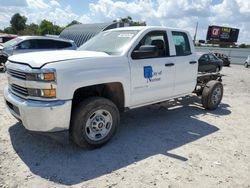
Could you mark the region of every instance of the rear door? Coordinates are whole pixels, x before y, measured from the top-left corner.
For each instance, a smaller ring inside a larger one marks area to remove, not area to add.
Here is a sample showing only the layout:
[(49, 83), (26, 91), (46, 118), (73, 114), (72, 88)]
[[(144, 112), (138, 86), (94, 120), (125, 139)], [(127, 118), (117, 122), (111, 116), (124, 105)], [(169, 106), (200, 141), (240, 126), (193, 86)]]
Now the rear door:
[(174, 95), (177, 96), (190, 93), (195, 89), (196, 82), (197, 78), (198, 68), (197, 56), (196, 56), (193, 44), (191, 44), (192, 40), (190, 36), (190, 35), (185, 32), (179, 31), (171, 31), (171, 35), (173, 43), (175, 48), (174, 51), (174, 59), (176, 71), (175, 78), (175, 80)]
[(73, 48), (72, 44), (70, 42), (62, 41), (54, 41), (57, 49), (68, 49)]
[(131, 68), (131, 81), (132, 99), (131, 103), (133, 106), (146, 104), (147, 103), (151, 103), (170, 97), (173, 93), (174, 81), (175, 67), (169, 55), (169, 46), (166, 31), (151, 31), (144, 35), (142, 39), (138, 43), (138, 45), (132, 50), (137, 50), (140, 46), (145, 45), (154, 45), (158, 47), (159, 51), (157, 57), (147, 58), (133, 59), (130, 54), (129, 60)]
[(56, 45), (54, 40), (46, 39), (37, 39), (37, 50), (42, 51), (54, 50), (56, 49)]

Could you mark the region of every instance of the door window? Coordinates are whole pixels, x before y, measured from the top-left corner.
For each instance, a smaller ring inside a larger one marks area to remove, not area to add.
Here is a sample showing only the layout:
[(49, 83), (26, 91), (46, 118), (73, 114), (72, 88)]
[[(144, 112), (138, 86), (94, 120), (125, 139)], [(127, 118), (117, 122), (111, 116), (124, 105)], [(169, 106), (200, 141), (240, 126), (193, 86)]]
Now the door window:
[(67, 48), (72, 47), (72, 44), (68, 42), (60, 41), (54, 41), (56, 45), (56, 48), (59, 49)]
[(158, 53), (157, 57), (153, 57), (156, 58), (161, 57), (165, 57), (169, 56), (169, 47), (167, 42), (167, 36), (165, 31), (152, 31), (154, 32), (150, 32), (144, 36), (142, 40), (139, 43), (134, 50), (138, 50), (141, 46), (148, 45), (153, 45), (157, 47), (158, 49)]
[(17, 49), (27, 50), (28, 49), (35, 49), (36, 47), (36, 41), (34, 40), (27, 40), (22, 42), (18, 45)]
[(217, 60), (215, 56), (211, 54), (209, 54), (209, 59), (212, 61), (216, 61)]
[(55, 47), (55, 42), (52, 40), (44, 39), (46, 40), (42, 39), (38, 39), (37, 42), (37, 48), (40, 49), (54, 49)]
[(175, 46), (176, 52), (176, 56), (181, 56), (190, 55), (191, 53), (191, 51), (189, 41), (187, 34), (183, 32), (179, 32), (173, 31), (172, 33), (173, 39)]

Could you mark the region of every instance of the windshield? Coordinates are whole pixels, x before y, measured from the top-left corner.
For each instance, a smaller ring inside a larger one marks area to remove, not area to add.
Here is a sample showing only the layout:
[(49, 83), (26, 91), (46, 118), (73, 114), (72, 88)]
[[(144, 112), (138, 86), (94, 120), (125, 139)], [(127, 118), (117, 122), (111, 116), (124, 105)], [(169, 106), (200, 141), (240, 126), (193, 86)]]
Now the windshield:
[(132, 31), (127, 30), (125, 31), (109, 31), (103, 32), (94, 37), (78, 48), (78, 50), (95, 51), (104, 52), (111, 55), (120, 55), (124, 50), (129, 43), (139, 31), (132, 30)]
[(17, 38), (10, 40), (9, 41), (4, 43), (3, 46), (4, 47), (8, 47), (6, 48), (11, 47), (15, 45), (23, 39)]

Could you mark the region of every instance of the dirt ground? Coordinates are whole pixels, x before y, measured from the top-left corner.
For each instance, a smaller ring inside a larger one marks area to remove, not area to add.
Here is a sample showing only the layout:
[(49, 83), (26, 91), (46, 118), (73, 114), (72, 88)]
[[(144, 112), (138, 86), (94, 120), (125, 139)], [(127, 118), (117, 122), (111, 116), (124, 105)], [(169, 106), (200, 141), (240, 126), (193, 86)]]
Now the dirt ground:
[(99, 149), (91, 150), (78, 148), (67, 140), (67, 134), (51, 136), (35, 134), (25, 130), (10, 114), (4, 105), (3, 88), (6, 83), (5, 75), (0, 72), (0, 187), (68, 187), (133, 187), (137, 188), (152, 187), (250, 187), (250, 70), (238, 65), (223, 68), (222, 73), (226, 75), (223, 79), (224, 87), (224, 96), (220, 107), (214, 111), (206, 111), (201, 107), (199, 99), (195, 96), (189, 96), (178, 100), (141, 108), (122, 114), (120, 131), (107, 145)]

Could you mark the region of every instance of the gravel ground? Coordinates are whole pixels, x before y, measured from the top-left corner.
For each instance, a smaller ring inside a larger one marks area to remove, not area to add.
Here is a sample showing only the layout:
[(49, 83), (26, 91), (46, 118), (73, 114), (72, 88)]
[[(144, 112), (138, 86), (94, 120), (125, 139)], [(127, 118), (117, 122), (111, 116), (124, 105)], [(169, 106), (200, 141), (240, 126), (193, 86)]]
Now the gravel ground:
[(121, 127), (115, 138), (102, 148), (93, 150), (80, 149), (67, 141), (67, 134), (56, 136), (40, 135), (28, 132), (11, 116), (4, 105), (3, 88), (6, 83), (5, 75), (0, 72), (0, 187), (65, 187), (69, 186), (76, 187), (165, 187), (250, 187), (250, 76), (250, 69), (246, 69), (242, 66), (233, 65), (223, 69), (222, 73), (226, 75), (223, 80), (224, 86), (224, 97), (219, 108), (214, 111), (206, 111), (201, 107), (199, 99), (193, 95), (173, 101), (141, 108), (122, 114)]

